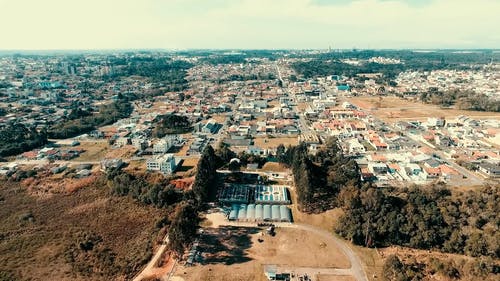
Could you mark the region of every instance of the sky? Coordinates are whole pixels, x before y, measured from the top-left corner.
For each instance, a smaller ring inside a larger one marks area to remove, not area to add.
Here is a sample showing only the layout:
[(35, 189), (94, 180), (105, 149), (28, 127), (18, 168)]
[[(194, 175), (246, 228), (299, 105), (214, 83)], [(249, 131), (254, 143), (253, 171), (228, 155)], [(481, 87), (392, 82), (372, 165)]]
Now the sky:
[(481, 48), (500, 48), (500, 0), (274, 0), (0, 0), (0, 50), (129, 49), (326, 49), (330, 47), (334, 49), (413, 49), (446, 48), (468, 49)]

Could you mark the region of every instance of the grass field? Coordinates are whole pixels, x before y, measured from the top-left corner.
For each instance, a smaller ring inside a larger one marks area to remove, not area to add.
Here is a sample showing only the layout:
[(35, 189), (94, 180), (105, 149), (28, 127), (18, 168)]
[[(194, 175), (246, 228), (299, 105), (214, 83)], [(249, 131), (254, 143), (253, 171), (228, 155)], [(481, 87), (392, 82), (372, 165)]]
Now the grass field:
[[(10, 182), (0, 182), (0, 254), (0, 276), (7, 275), (9, 280), (123, 280), (128, 279), (139, 270), (141, 265), (147, 262), (152, 253), (152, 242), (157, 239), (158, 230), (155, 225), (165, 213), (161, 210), (137, 204), (127, 197), (110, 196), (104, 182), (81, 189), (70, 195), (56, 194), (42, 198), (28, 194), (19, 184)], [(93, 241), (91, 247), (81, 248), (84, 241)]]
[(349, 102), (365, 110), (371, 111), (372, 114), (381, 119), (387, 122), (395, 122), (403, 120), (425, 120), (429, 117), (437, 117), (454, 118), (461, 115), (465, 115), (472, 118), (483, 119), (500, 119), (500, 113), (488, 112), (472, 111), (453, 109), (447, 109), (434, 105), (411, 101), (396, 97), (384, 97), (380, 99), (377, 97), (353, 97), (348, 99)]

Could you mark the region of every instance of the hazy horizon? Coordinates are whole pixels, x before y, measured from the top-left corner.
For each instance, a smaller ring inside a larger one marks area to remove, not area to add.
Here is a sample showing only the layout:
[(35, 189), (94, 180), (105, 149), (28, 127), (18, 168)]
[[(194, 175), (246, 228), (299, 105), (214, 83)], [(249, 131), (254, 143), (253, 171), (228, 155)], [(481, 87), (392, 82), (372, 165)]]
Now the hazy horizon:
[(500, 11), (500, 0), (467, 1), (463, 0), (273, 0), (214, 0), (210, 1), (196, 0), (146, 0), (142, 1), (126, 0), (119, 1), (79, 0), (72, 1), (56, 0), (37, 1), (33, 0), (0, 0), (0, 24), (3, 28), (3, 37), (0, 49), (5, 51), (128, 50), (290, 50), (358, 49), (432, 50), (437, 49), (467, 50), (474, 49), (500, 49), (500, 35), (496, 29), (500, 24), (496, 11)]

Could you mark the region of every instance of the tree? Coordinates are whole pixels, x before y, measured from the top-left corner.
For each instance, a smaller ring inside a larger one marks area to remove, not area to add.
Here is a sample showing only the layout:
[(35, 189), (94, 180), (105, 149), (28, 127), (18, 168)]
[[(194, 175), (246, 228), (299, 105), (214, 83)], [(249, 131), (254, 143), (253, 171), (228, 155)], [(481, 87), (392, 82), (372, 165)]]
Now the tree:
[(184, 202), (178, 206), (171, 223), (170, 227), (168, 231), (168, 236), (169, 240), (168, 247), (175, 253), (178, 258), (181, 258), (186, 250), (193, 241), (195, 237), (199, 221), (198, 214), (195, 207), (191, 203)]
[(409, 280), (405, 272), (404, 265), (396, 255), (390, 255), (385, 262), (383, 266), (383, 276), (384, 280), (391, 281), (404, 281)]
[(465, 244), (465, 246), (464, 250), (466, 254), (475, 257), (481, 256), (486, 254), (487, 252), (487, 245), (481, 232), (475, 232), (470, 235)]
[(208, 145), (203, 151), (200, 159), (197, 166), (197, 169), (193, 186), (193, 191), (198, 204), (202, 204), (208, 200), (210, 194), (214, 194), (216, 190), (216, 158), (215, 153), (212, 146)]

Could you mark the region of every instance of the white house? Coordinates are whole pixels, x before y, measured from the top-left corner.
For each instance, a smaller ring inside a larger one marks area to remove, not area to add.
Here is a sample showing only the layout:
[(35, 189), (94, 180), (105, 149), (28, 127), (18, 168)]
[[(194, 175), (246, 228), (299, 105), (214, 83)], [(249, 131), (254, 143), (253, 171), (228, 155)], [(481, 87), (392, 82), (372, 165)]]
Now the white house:
[(176, 168), (175, 158), (173, 154), (165, 154), (163, 155), (159, 155), (155, 156), (152, 158), (147, 160), (146, 164), (148, 172), (149, 171), (158, 171), (166, 175), (170, 174), (174, 172)]
[(366, 152), (365, 147), (357, 140), (359, 139), (352, 139), (348, 141), (348, 148), (349, 154), (361, 154)]
[(172, 146), (173, 146), (173, 140), (170, 138), (164, 138), (160, 140), (160, 141), (153, 145), (153, 152), (156, 153), (167, 153)]

